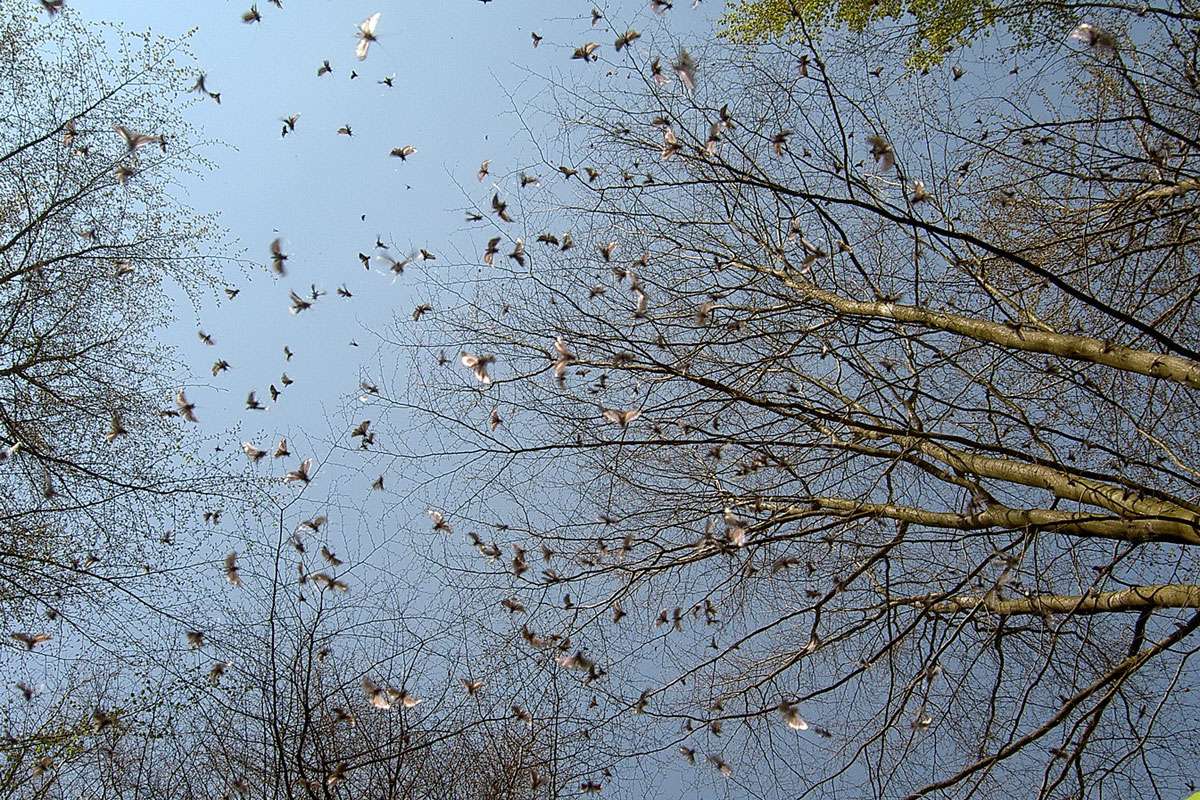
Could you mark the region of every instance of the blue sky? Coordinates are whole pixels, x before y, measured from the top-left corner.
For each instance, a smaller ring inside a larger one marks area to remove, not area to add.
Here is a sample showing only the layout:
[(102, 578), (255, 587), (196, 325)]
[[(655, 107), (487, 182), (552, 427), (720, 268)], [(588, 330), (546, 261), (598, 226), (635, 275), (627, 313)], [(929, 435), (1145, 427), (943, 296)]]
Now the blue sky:
[[(527, 106), (538, 130), (537, 109), (547, 97), (547, 82), (606, 68), (570, 60), (575, 46), (594, 39), (611, 55), (615, 29), (654, 29), (657, 20), (642, 0), (598, 4), (614, 22), (592, 28), (589, 2), (443, 0), (398, 3), (284, 0), (284, 11), (260, 1), (261, 24), (245, 25), (239, 17), (250, 3), (78, 0), (70, 5), (88, 17), (119, 22), (125, 29), (178, 37), (195, 28), (189, 44), (210, 91), (221, 93), (221, 104), (198, 98), (188, 115), (208, 143), (201, 150), (216, 168), (181, 185), (186, 202), (200, 213), (217, 212), (228, 234), (224, 244), (245, 263), (230, 263), (225, 283), (242, 291), (229, 302), (218, 289), (197, 311), (181, 300), (178, 324), (165, 333), (193, 373), (184, 377), (206, 434), (244, 465), (238, 445), (245, 438), (266, 449), (287, 435), (294, 457), (284, 462), (267, 458), (255, 471), (280, 476), (304, 456), (325, 457), (330, 439), (348, 444), (351, 424), (365, 416), (353, 398), (363, 374), (393, 372), (406, 356), (382, 347), (373, 333), (408, 322), (413, 305), (433, 299), (417, 264), (395, 281), (380, 264), (365, 272), (357, 253), (373, 254), (377, 235), (399, 258), (422, 246), (440, 256), (433, 269), (474, 269), (490, 231), (465, 225), (462, 211), (472, 201), (486, 205), (494, 179), (511, 200), (518, 193), (516, 175), (523, 170), (553, 181), (551, 168), (540, 163), (513, 105)], [(423, 502), (407, 502), (413, 479), (396, 465), (386, 473), (386, 494), (372, 493), (370, 482), (386, 464), (343, 454), (324, 466), (299, 506), (288, 511), (288, 526), (319, 512), (329, 514), (328, 545), (348, 560), (351, 582), (396, 585), (393, 595), (427, 596), (398, 569), (408, 530), (429, 530)], [(216, 565), (230, 546), (241, 553), (248, 580), (252, 580), (260, 532), (228, 513), (221, 527), (229, 541), (214, 541), (209, 556)], [(668, 20), (672, 31), (704, 29), (721, 6), (714, 0), (693, 11), (685, 0)], [(367, 61), (354, 59), (356, 25), (374, 12), (383, 13)], [(277, 236), (285, 241), (288, 275), (277, 279), (268, 271), (270, 242)], [(288, 290), (307, 296), (311, 284), (328, 293), (301, 315), (289, 314)], [(491, 159), (492, 179), (480, 185), (474, 176), (482, 159)], [(244, 411), (244, 399), (252, 388), (268, 411)], [(406, 162), (388, 156), (390, 149), (408, 144), (418, 149)], [(281, 139), (281, 117), (300, 114), (295, 132)], [(214, 378), (208, 370), (217, 357), (230, 361), (231, 371)], [(198, 328), (213, 336), (216, 346), (206, 347), (195, 336)], [(277, 403), (267, 395), (271, 382), (284, 390)], [(317, 69), (328, 58), (333, 74), (317, 77)], [(545, 38), (537, 50), (530, 45), (533, 29)], [(285, 370), (296, 383), (285, 389), (278, 380)], [(342, 284), (354, 294), (349, 300), (335, 295)], [(285, 344), (296, 354), (289, 364), (282, 355)], [(378, 82), (394, 74), (392, 88)], [(349, 124), (353, 137), (336, 133)]]
[[(443, 257), (435, 267), (484, 244), (486, 232), (466, 233), (462, 211), (470, 196), (482, 203), (491, 191), (473, 178), (481, 159), (490, 158), (493, 178), (502, 183), (524, 169), (544, 174), (513, 110), (514, 102), (536, 108), (548, 78), (604, 67), (570, 60), (573, 47), (592, 38), (610, 48), (615, 29), (654, 27), (654, 16), (644, 2), (598, 3), (609, 18), (593, 29), (590, 2), (534, 2), (527, 0), (412, 2), (285, 2), (283, 11), (260, 1), (261, 24), (247, 25), (239, 19), (250, 3), (175, 3), (79, 0), (71, 6), (88, 17), (117, 21), (128, 30), (178, 37), (195, 28), (190, 44), (211, 91), (221, 93), (221, 103), (197, 102), (189, 116), (210, 143), (201, 151), (216, 164), (216, 169), (182, 186), (187, 202), (199, 212), (219, 212), (231, 248), (255, 267), (247, 277), (231, 265), (228, 283), (243, 290), (232, 303), (216, 296), (197, 314), (181, 304), (179, 327), (170, 334), (195, 372), (190, 395), (210, 431), (237, 425), (261, 446), (280, 434), (327, 436), (348, 393), (357, 388), (361, 368), (378, 362), (373, 332), (386, 330), (395, 314), (405, 320), (414, 305), (430, 299), (414, 269), (399, 279), (364, 271), (356, 254), (372, 252), (377, 235), (399, 256), (421, 246)], [(281, 348), (286, 344), (297, 354), (285, 370), (296, 382), (266, 413), (246, 414), (242, 409), (247, 391), (255, 388), (262, 403), (285, 367)], [(695, 11), (684, 1), (669, 18), (672, 29), (707, 26), (720, 4), (708, 1)], [(355, 60), (356, 25), (376, 11), (382, 14), (368, 60)], [(313, 283), (329, 294), (299, 317), (288, 313), (288, 289), (304, 294)], [(266, 270), (269, 244), (277, 235), (284, 239), (289, 275), (276, 280)], [(232, 363), (231, 371), (214, 379), (207, 370), (218, 356)], [(295, 133), (281, 139), (281, 116), (300, 114)], [(391, 148), (409, 144), (418, 149), (406, 162), (387, 156)], [(216, 347), (204, 347), (194, 334), (198, 326), (216, 338)], [(333, 74), (317, 77), (317, 68), (328, 58)], [(546, 38), (538, 49), (530, 46), (533, 29)], [(343, 300), (334, 291), (343, 283), (355, 296)], [(349, 124), (354, 136), (337, 135), (338, 127)], [(392, 89), (378, 82), (394, 74)]]
[[(285, 517), (289, 526), (318, 513), (329, 514), (329, 545), (352, 560), (358, 579), (394, 580), (393, 567), (412, 531), (427, 529), (423, 491), (404, 464), (342, 454), (324, 463), (332, 441), (347, 445), (352, 424), (372, 415), (355, 400), (362, 377), (395, 376), (407, 356), (378, 341), (395, 324), (411, 325), (412, 307), (435, 298), (416, 264), (397, 280), (380, 264), (365, 272), (357, 253), (373, 254), (377, 235), (399, 258), (423, 246), (440, 257), (429, 269), (476, 269), (490, 230), (464, 224), (463, 209), (472, 202), (486, 204), (495, 180), (511, 200), (522, 169), (551, 180), (553, 169), (541, 164), (514, 108), (538, 131), (537, 109), (548, 107), (548, 81), (569, 83), (575, 76), (603, 77), (604, 62), (587, 65), (570, 57), (576, 45), (594, 39), (611, 58), (614, 33), (632, 26), (649, 34), (665, 21), (671, 34), (704, 32), (722, 5), (680, 3), (664, 20), (640, 0), (619, 3), (447, 0), (436, 2), (346, 2), (285, 0), (283, 11), (260, 1), (261, 24), (240, 21), (248, 2), (176, 3), (80, 0), (70, 4), (77, 14), (118, 23), (127, 31), (190, 37), (190, 48), (220, 104), (195, 96), (188, 115), (206, 141), (200, 152), (216, 166), (195, 179), (184, 175), (180, 192), (197, 213), (217, 213), (228, 233), (220, 244), (243, 262), (230, 261), (224, 283), (242, 290), (232, 302), (217, 289), (197, 310), (181, 297), (177, 324), (164, 333), (192, 374), (181, 376), (212, 446), (220, 446), (239, 467), (251, 468), (237, 450), (245, 439), (268, 451), (286, 435), (294, 458), (266, 459), (252, 470), (278, 478), (308, 455), (320, 462), (319, 476)], [(249, 571), (263, 550), (260, 531), (228, 514), (207, 555), (217, 564), (229, 548), (239, 550)], [(379, 11), (378, 38), (364, 63), (355, 59), (357, 25)], [(289, 314), (288, 289), (306, 296), (312, 284), (327, 293), (308, 312)], [(286, 278), (271, 275), (269, 245), (278, 235), (289, 255)], [(474, 175), (483, 159), (491, 159), (492, 177), (481, 186)], [(245, 397), (252, 388), (268, 411), (245, 411)], [(404, 162), (389, 156), (390, 149), (408, 144), (418, 151)], [(281, 138), (282, 116), (300, 114), (294, 133)], [(214, 378), (208, 371), (218, 357), (230, 362), (231, 370)], [(370, 483), (383, 472), (386, 492), (372, 492)], [(591, 8), (604, 10), (606, 19), (593, 28)], [(200, 328), (217, 343), (207, 348), (196, 336)], [(284, 392), (276, 403), (268, 395), (272, 382)], [(649, 46), (638, 44), (633, 56), (650, 58)], [(536, 50), (530, 44), (534, 29), (545, 38)], [(284, 370), (295, 383), (286, 389), (279, 380)], [(316, 76), (326, 58), (333, 74)], [(354, 297), (336, 296), (343, 284)], [(285, 363), (284, 345), (296, 354)], [(353, 137), (336, 133), (349, 124)], [(379, 82), (394, 75), (391, 89)]]

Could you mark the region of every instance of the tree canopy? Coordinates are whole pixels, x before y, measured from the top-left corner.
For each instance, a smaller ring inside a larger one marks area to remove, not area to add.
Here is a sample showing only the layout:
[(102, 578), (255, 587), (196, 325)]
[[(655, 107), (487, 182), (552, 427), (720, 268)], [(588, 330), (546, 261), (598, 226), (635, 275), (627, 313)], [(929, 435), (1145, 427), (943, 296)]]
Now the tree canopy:
[(872, 0), (731, 0), (729, 10), (722, 20), (722, 35), (733, 41), (748, 44), (786, 38), (801, 39), (818, 36), (823, 32), (840, 28), (859, 34), (884, 23), (893, 30), (893, 36), (908, 53), (910, 66), (925, 68), (939, 63), (955, 50), (991, 33), (1002, 24), (1021, 41), (1028, 43), (1039, 33), (1062, 27), (1071, 17), (1064, 7), (1041, 3), (997, 3), (990, 0), (923, 0), (876, 2)]
[[(512, 622), (495, 624), (498, 639), (538, 654), (547, 674), (576, 675), (575, 709), (559, 725), (589, 734), (614, 761), (683, 763), (749, 794), (970, 797), (1034, 791), (1043, 798), (1135, 793), (1155, 780), (1184, 784), (1195, 758), (1192, 656), (1200, 612), (1195, 560), (1200, 542), (1195, 419), (1200, 372), (1195, 260), (1197, 117), (1194, 110), (1193, 40), (1166, 14), (1162, 33), (1131, 39), (1090, 26), (1059, 31), (1012, 70), (1006, 58), (985, 59), (975, 73), (915, 75), (881, 41), (787, 42), (755, 52), (708, 50), (695, 75), (683, 54), (670, 55), (678, 80), (637, 71), (610, 87), (563, 87), (557, 97), (561, 131), (542, 169), (580, 169), (559, 186), (523, 198), (524, 215), (512, 222), (472, 197), (487, 226), (483, 261), (444, 287), (448, 311), (427, 327), (397, 326), (396, 339), (426, 350), (418, 380), (387, 386), (375, 403), (416, 428), (447, 432), (430, 488), (457, 528), (493, 528), (474, 537), (473, 597), (486, 570), (493, 603), (520, 601)], [(453, 369), (436, 356), (450, 341), (462, 355)], [(411, 457), (415, 469), (438, 453), (436, 442)]]

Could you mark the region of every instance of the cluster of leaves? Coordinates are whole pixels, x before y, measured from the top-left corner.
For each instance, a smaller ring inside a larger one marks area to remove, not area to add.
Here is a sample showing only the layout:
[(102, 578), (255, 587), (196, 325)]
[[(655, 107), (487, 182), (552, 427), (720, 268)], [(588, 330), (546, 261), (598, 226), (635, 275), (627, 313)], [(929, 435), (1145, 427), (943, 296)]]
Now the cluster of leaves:
[(1029, 43), (1036, 33), (1061, 25), (1070, 15), (1063, 7), (1039, 3), (998, 3), (991, 0), (808, 0), (735, 0), (722, 19), (722, 35), (736, 43), (749, 44), (779, 39), (815, 39), (823, 32), (844, 27), (854, 33), (862, 33), (882, 22), (895, 26), (900, 45), (909, 52), (908, 63), (913, 69), (924, 69), (937, 65), (956, 49), (990, 33), (1002, 23), (1022, 42)]

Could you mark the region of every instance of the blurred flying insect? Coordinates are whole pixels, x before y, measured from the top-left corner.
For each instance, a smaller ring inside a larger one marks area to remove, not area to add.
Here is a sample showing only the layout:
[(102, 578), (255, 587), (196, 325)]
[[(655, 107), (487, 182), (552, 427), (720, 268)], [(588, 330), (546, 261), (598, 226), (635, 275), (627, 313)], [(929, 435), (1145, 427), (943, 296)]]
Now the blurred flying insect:
[(356, 35), (359, 41), (356, 47), (356, 56), (360, 60), (366, 60), (371, 43), (377, 41), (377, 37), (375, 31), (382, 13), (378, 12), (365, 19), (359, 26)]

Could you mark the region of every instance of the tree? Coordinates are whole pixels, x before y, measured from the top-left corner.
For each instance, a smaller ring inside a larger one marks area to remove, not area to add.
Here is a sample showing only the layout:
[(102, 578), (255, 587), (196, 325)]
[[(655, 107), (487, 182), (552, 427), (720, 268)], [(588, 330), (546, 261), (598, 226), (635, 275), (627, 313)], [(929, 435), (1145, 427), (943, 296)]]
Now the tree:
[[(7, 770), (0, 775), (4, 792), (34, 795), (48, 790), (32, 774), (49, 774), (71, 758), (85, 758), (99, 732), (89, 699), (124, 695), (142, 674), (130, 667), (162, 644), (154, 621), (167, 621), (178, 632), (183, 605), (172, 599), (191, 579), (172, 543), (201, 530), (201, 510), (218, 506), (238, 490), (221, 464), (200, 455), (200, 440), (175, 403), (182, 366), (160, 339), (175, 306), (212, 288), (223, 265), (213, 221), (184, 207), (171, 194), (172, 181), (205, 165), (183, 113), (193, 76), (184, 43), (88, 27), (69, 11), (46, 17), (34, 13), (35, 4), (4, 2), (0, 4), (0, 371), (0, 605), (4, 617), (5, 679), (22, 688), (5, 696)], [(111, 679), (124, 668), (125, 684)]]
[(890, 24), (908, 52), (910, 65), (917, 68), (927, 68), (938, 64), (954, 50), (1004, 29), (1027, 45), (1061, 26), (1072, 17), (1071, 8), (1077, 13), (1090, 6), (1085, 4), (1055, 5), (1040, 2), (996, 3), (989, 0), (946, 0), (880, 3), (869, 0), (741, 0), (733, 4), (723, 19), (723, 35), (734, 41), (746, 44), (790, 37), (800, 40), (818, 36), (825, 30), (843, 27), (854, 33), (862, 33), (871, 28), (877, 33), (882, 23)]
[[(174, 287), (193, 291), (214, 281), (209, 222), (184, 210), (167, 193), (167, 179), (197, 162), (175, 96), (184, 94), (184, 68), (174, 62), (179, 44), (126, 36), (116, 61), (104, 61), (106, 43), (65, 15), (47, 27), (11, 5), (3, 16), (5, 140), (0, 148), (0, 193), (5, 211), (0, 236), (2, 319), (0, 326), (0, 421), (6, 458), (2, 511), (14, 569), (34, 558), (63, 559), (120, 547), (143, 547), (160, 536), (172, 496), (193, 486), (178, 461), (180, 435), (170, 389), (177, 365), (155, 337), (169, 319)], [(3, 591), (10, 607), (35, 596), (10, 576)], [(150, 497), (158, 503), (151, 514), (138, 505)], [(174, 421), (159, 411), (169, 403)], [(117, 514), (125, 517), (117, 530), (112, 523)]]
[[(149, 791), (163, 798), (370, 798), (374, 800), (427, 796), (472, 800), (483, 797), (516, 800), (542, 795), (567, 761), (554, 755), (563, 745), (541, 720), (516, 718), (511, 705), (517, 693), (538, 691), (537, 681), (522, 674), (505, 654), (474, 652), (471, 621), (458, 616), (455, 607), (427, 606), (407, 598), (389, 578), (369, 579), (372, 569), (346, 553), (334, 556), (321, 541), (337, 523), (318, 515), (275, 529), (277, 546), (261, 560), (246, 562), (238, 599), (228, 604), (223, 617), (213, 616), (202, 640), (155, 671), (160, 682), (124, 702), (117, 722), (100, 737), (89, 730), (82, 744), (88, 754), (55, 771), (53, 797), (138, 797)], [(255, 539), (271, 540), (270, 527), (258, 530)], [(282, 504), (281, 514), (297, 510), (295, 502)], [(247, 522), (256, 517), (248, 508), (240, 516)]]
[(897, 797), (1183, 795), (1197, 759), (1194, 655), (1200, 622), (1197, 400), (1200, 396), (1200, 330), (1197, 306), (1197, 42), (1182, 10), (1153, 9), (1145, 22), (1121, 13), (1061, 31), (1013, 65), (995, 57), (970, 74), (907, 75), (885, 47), (829, 41), (821, 51), (785, 42), (768, 52), (710, 45), (690, 91), (663, 71), (690, 72), (689, 57), (644, 51), (608, 66), (621, 81), (582, 80), (557, 92), (561, 150), (547, 153), (545, 169), (566, 168), (558, 185), (525, 191), (525, 215), (511, 224), (496, 214), (505, 190), (472, 203), (487, 218), (488, 260), (430, 274), (445, 290), (420, 322), (398, 321), (392, 338), (422, 378), (380, 376), (374, 402), (388, 441), (424, 444), (384, 452), (406, 461), (454, 532), (436, 561), (452, 566), (466, 530), (474, 550), (454, 581), (483, 606), (513, 597), (494, 635), (568, 687), (554, 713), (620, 772), (678, 752), (734, 794)]

